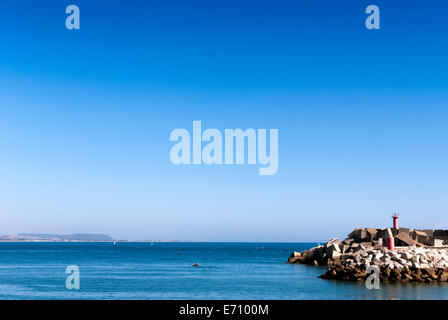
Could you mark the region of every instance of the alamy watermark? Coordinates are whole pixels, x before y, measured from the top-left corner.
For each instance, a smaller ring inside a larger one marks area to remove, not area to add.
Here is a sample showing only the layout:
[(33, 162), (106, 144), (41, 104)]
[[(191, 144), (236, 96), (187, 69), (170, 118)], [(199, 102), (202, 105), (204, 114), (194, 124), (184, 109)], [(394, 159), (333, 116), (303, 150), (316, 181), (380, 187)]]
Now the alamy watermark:
[(368, 30), (379, 30), (380, 28), (380, 10), (378, 6), (374, 5), (370, 5), (366, 7), (365, 13), (370, 15), (366, 18), (365, 23), (365, 25)]
[(374, 265), (370, 265), (367, 269), (366, 272), (368, 276), (366, 279), (365, 284), (366, 288), (370, 290), (373, 289), (380, 289), (380, 276), (378, 267)]
[(66, 279), (65, 285), (68, 290), (73, 290), (71, 289), (79, 290), (80, 288), (80, 271), (78, 266), (74, 265), (70, 265), (66, 267), (66, 274), (70, 274)]
[[(368, 15), (365, 21), (365, 25), (368, 30), (376, 30), (380, 29), (380, 8), (376, 5), (368, 5), (365, 10), (365, 14), (369, 14)], [(80, 30), (80, 10), (79, 6), (75, 5), (70, 5), (66, 7), (65, 13), (70, 15), (66, 17), (65, 25), (68, 30)]]
[[(224, 129), (224, 133), (217, 129), (211, 128), (207, 129), (202, 132), (202, 125), (201, 121), (193, 121), (192, 134), (187, 130), (182, 128), (175, 129), (171, 132), (170, 141), (177, 142), (171, 149), (170, 154), (170, 159), (173, 164), (178, 165), (183, 164), (187, 165), (192, 164), (199, 165), (203, 164), (208, 165), (219, 165), (223, 164), (230, 165), (241, 165), (246, 164), (253, 165), (260, 164), (259, 175), (273, 175), (277, 173), (278, 167), (278, 129), (269, 129), (269, 145), (267, 144), (268, 132), (265, 128), (256, 130), (251, 128), (245, 130), (239, 129)], [(245, 157), (247, 150), (247, 162)], [(207, 144), (202, 145), (203, 141)]]
[(69, 30), (79, 30), (80, 28), (80, 10), (78, 6), (74, 5), (70, 5), (66, 7), (66, 14), (70, 14), (69, 15), (66, 19), (66, 28)]

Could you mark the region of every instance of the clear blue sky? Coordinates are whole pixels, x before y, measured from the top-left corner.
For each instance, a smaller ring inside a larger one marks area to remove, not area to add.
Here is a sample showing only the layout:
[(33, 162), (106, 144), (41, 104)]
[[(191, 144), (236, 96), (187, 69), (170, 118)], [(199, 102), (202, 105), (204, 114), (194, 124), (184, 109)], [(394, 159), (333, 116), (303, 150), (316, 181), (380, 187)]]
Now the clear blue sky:
[[(40, 1), (4, 0), (0, 9), (0, 234), (26, 233), (106, 233), (116, 238), (236, 241), (323, 241), (334, 236), (342, 237), (358, 226), (384, 227), (391, 225), (390, 212), (399, 211), (401, 225), (413, 228), (448, 228), (448, 64), (447, 19), (448, 5), (446, 1), (207, 1)], [(170, 132), (176, 128), (191, 128), (192, 120), (201, 120), (204, 128), (279, 128), (279, 170), (275, 176), (258, 176), (258, 166), (173, 166), (169, 160)], [(76, 3), (81, 9), (81, 31), (65, 30), (65, 6)], [(368, 31), (365, 27), (365, 6), (377, 4), (381, 11), (381, 30)]]

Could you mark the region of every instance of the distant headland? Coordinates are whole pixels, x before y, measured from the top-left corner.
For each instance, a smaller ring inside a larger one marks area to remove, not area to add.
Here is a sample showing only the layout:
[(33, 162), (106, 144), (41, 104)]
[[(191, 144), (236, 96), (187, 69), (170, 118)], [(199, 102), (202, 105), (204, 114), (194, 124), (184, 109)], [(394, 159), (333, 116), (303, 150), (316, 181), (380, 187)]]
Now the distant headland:
[(108, 235), (104, 234), (85, 234), (81, 233), (71, 234), (35, 234), (22, 233), (15, 235), (0, 235), (0, 242), (178, 242), (174, 240), (123, 240), (115, 239)]
[(34, 234), (23, 233), (15, 235), (8, 235), (0, 236), (0, 241), (114, 241), (114, 239), (108, 235), (102, 234), (83, 234), (79, 233), (75, 234)]

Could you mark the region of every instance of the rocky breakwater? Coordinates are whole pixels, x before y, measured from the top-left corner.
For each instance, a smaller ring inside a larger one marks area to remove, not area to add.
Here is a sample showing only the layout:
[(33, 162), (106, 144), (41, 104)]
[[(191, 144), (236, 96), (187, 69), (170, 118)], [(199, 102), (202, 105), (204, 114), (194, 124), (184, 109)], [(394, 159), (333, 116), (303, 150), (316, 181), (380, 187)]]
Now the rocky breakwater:
[[(319, 265), (326, 265), (330, 268), (320, 277), (326, 279), (360, 281), (368, 278), (367, 269), (372, 265), (376, 266), (379, 272), (381, 281), (388, 282), (432, 282), (439, 281), (444, 282), (448, 280), (448, 249), (446, 245), (448, 238), (448, 232), (444, 230), (413, 230), (406, 228), (393, 229), (395, 228), (376, 229), (360, 228), (350, 233), (347, 239), (341, 241), (335, 238), (326, 243), (302, 252), (293, 252), (287, 262), (292, 263)], [(396, 249), (390, 251), (383, 245), (392, 236), (395, 241)]]
[(448, 281), (448, 249), (426, 248), (402, 248), (394, 250), (378, 249), (362, 250), (352, 256), (342, 260), (340, 263), (333, 265), (320, 277), (324, 279), (359, 281), (365, 281), (371, 272), (367, 273), (367, 269), (372, 265), (376, 266), (380, 277), (380, 282), (420, 282), (418, 283), (444, 282)]

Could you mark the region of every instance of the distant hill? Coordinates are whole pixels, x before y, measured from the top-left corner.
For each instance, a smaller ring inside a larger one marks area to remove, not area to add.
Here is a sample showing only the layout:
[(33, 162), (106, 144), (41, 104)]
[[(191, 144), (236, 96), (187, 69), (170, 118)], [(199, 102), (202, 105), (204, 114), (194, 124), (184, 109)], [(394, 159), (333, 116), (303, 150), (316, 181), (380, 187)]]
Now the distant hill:
[(109, 235), (101, 234), (69, 234), (65, 235), (55, 234), (19, 234), (18, 236), (20, 237), (32, 239), (50, 240), (53, 239), (61, 240), (82, 241), (113, 241), (113, 237), (112, 239)]

